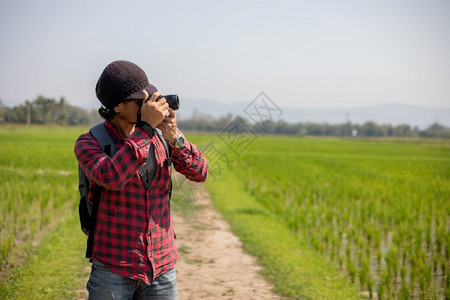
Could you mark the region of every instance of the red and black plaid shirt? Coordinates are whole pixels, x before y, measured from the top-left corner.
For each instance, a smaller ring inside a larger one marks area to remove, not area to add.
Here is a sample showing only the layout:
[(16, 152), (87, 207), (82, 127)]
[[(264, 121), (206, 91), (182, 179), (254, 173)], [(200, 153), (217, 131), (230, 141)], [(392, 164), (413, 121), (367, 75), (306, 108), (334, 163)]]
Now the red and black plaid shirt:
[[(111, 270), (116, 273), (129, 278), (140, 279), (149, 285), (158, 276), (174, 267), (178, 257), (178, 253), (175, 246), (173, 229), (171, 221), (169, 194), (171, 186), (171, 169), (169, 164), (165, 163), (167, 157), (165, 148), (157, 134), (152, 137), (143, 129), (137, 127), (128, 139), (123, 138), (108, 120), (104, 122), (115, 143), (116, 154), (111, 158), (102, 151), (94, 137), (89, 133), (81, 135), (75, 143), (75, 156), (91, 182), (89, 199), (93, 198), (94, 185), (102, 187), (100, 195), (100, 202), (94, 234), (94, 242), (91, 260), (98, 260)], [(184, 175), (190, 180), (200, 182), (205, 181), (208, 175), (207, 163), (203, 155), (193, 144), (185, 140), (185, 147), (181, 149), (172, 148), (171, 160), (176, 170)], [(156, 173), (149, 189), (146, 188), (145, 183), (138, 170), (140, 166), (146, 162), (150, 144), (154, 144), (156, 164)]]

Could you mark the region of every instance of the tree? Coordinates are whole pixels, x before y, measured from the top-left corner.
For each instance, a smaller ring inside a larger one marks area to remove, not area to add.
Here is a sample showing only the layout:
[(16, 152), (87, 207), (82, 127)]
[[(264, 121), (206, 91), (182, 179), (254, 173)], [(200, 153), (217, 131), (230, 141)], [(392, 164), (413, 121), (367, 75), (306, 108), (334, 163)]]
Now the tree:
[(103, 121), (102, 117), (99, 114), (97, 110), (92, 109), (89, 113), (88, 115), (89, 119), (89, 123), (90, 125), (94, 125), (99, 123)]
[(86, 110), (77, 107), (71, 106), (65, 109), (65, 117), (67, 120), (67, 124), (70, 125), (85, 125), (89, 124), (90, 119), (88, 114)]
[(32, 106), (35, 113), (34, 112), (34, 117), (32, 120), (37, 123), (46, 124), (50, 123), (51, 117), (52, 119), (52, 114), (55, 109), (56, 105), (56, 101), (53, 99), (46, 98), (40, 95), (32, 102)]
[(364, 123), (361, 128), (361, 134), (368, 137), (379, 136), (381, 135), (379, 130), (377, 127), (376, 123), (372, 122), (373, 121), (369, 121), (365, 123)]
[(407, 124), (400, 124), (395, 128), (396, 136), (405, 136), (403, 137), (409, 136), (413, 136), (411, 126)]
[(3, 104), (3, 102), (0, 98), (0, 123), (4, 121), (4, 114), (5, 108)]
[(47, 98), (43, 96), (38, 96), (32, 101), (26, 100), (24, 104), (20, 104), (12, 108), (5, 107), (1, 104), (1, 110), (3, 114), (3, 118), (5, 122), (17, 123), (40, 124), (76, 125), (88, 125), (90, 119), (87, 111), (83, 109), (69, 105), (63, 96), (57, 102), (55, 99)]
[(23, 104), (11, 108), (7, 108), (5, 111), (5, 120), (6, 122), (19, 123), (26, 123), (27, 107)]
[(56, 105), (55, 113), (55, 117), (54, 121), (59, 125), (67, 125), (67, 117), (65, 113), (65, 109), (66, 110), (68, 105), (64, 97), (61, 97), (59, 101)]
[(436, 122), (433, 124), (424, 131), (420, 132), (419, 135), (423, 137), (445, 138), (450, 138), (450, 129), (447, 128), (441, 125), (437, 122)]

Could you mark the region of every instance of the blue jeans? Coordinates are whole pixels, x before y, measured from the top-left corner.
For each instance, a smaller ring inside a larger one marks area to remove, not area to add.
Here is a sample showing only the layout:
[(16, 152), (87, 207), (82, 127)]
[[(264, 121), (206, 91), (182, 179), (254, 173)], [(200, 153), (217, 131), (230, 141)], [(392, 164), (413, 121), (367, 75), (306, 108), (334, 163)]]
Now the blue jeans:
[(177, 291), (176, 270), (174, 268), (163, 274), (157, 277), (151, 285), (147, 285), (143, 281), (132, 279), (115, 274), (98, 261), (94, 260), (92, 264), (92, 268), (89, 280), (86, 287), (89, 292), (89, 298), (94, 300), (99, 299), (140, 299), (163, 300), (177, 300)]

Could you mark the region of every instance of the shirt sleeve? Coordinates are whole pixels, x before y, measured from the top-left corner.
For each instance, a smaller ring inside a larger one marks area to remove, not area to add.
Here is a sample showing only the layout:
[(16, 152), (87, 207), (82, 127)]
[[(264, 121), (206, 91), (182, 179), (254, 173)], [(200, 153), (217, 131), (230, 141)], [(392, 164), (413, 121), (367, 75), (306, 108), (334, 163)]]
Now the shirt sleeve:
[[(208, 167), (207, 162), (203, 154), (197, 149), (195, 145), (186, 140), (186, 137), (184, 140), (185, 147), (181, 148), (176, 148), (172, 146), (172, 157), (171, 157), (175, 170), (184, 175), (188, 179), (192, 181), (199, 182), (203, 182), (207, 179), (208, 175)], [(180, 132), (184, 136), (184, 135)]]
[(76, 158), (89, 179), (98, 185), (111, 190), (120, 190), (129, 180), (135, 173), (140, 166), (146, 161), (151, 140), (150, 135), (141, 128), (136, 128), (128, 140), (126, 140), (123, 147), (118, 150), (113, 157), (109, 157), (100, 147), (95, 138), (89, 133), (81, 135), (76, 142), (74, 150)]

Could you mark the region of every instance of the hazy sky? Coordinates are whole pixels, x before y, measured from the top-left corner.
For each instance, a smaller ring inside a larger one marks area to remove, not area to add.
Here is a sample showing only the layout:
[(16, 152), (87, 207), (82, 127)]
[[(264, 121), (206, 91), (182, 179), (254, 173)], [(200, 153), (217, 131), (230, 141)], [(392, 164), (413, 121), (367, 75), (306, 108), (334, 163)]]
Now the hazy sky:
[(58, 99), (63, 96), (72, 104), (88, 108), (99, 107), (94, 90), (96, 81), (106, 65), (114, 60), (123, 59), (135, 62), (145, 70), (151, 82), (164, 93), (178, 93), (181, 99), (209, 99), (223, 102), (252, 101), (262, 90), (279, 106), (310, 107), (351, 107), (396, 102), (439, 108), (450, 108), (450, 1), (420, 0), (291, 1), (40, 1), (0, 0), (0, 99), (10, 107), (41, 95)]

